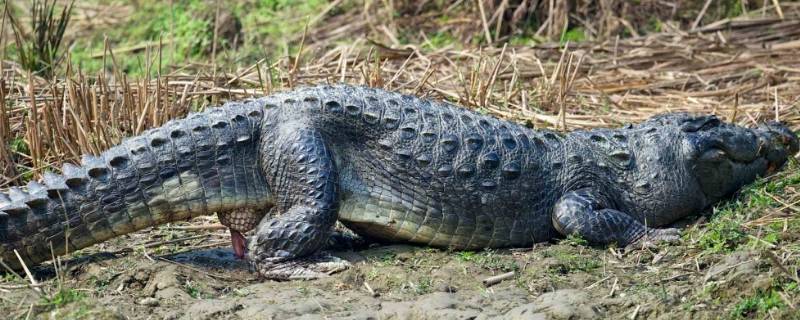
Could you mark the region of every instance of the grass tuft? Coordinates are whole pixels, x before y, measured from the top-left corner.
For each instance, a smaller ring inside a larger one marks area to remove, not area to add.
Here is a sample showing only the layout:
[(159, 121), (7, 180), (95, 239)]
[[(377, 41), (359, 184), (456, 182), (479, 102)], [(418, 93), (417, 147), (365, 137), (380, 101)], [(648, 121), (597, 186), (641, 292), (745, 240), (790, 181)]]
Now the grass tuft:
[(45, 0), (33, 0), (30, 10), (30, 28), (26, 30), (19, 19), (12, 12), (13, 10), (7, 1), (4, 8), (12, 28), (16, 45), (16, 57), (23, 68), (35, 74), (48, 78), (54, 77), (56, 68), (64, 56), (61, 47), (64, 36), (71, 17), (74, 1), (62, 9), (60, 13), (56, 14), (56, 0), (51, 1)]

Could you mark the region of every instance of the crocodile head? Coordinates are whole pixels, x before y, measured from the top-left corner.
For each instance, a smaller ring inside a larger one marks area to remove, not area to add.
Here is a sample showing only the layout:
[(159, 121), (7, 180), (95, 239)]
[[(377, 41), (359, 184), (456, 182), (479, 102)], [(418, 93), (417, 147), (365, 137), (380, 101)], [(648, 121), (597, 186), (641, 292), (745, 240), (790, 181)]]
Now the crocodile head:
[(768, 123), (752, 128), (726, 123), (714, 116), (679, 113), (669, 113), (656, 116), (647, 121), (618, 132), (627, 138), (632, 154), (617, 176), (626, 183), (606, 184), (613, 187), (606, 191), (622, 200), (617, 204), (631, 214), (651, 225), (659, 226), (668, 224), (693, 212), (697, 212), (731, 196), (743, 186), (780, 169), (790, 157), (798, 152), (798, 138), (784, 125), (777, 123)]
[(783, 124), (776, 122), (770, 122), (754, 128), (749, 128), (724, 122), (713, 116), (693, 116), (686, 114), (676, 114), (664, 120), (678, 127), (682, 133), (683, 146), (682, 151), (686, 167), (693, 176), (709, 204), (730, 196), (741, 187), (753, 181), (758, 177), (768, 175), (781, 168), (790, 157), (798, 152), (798, 137)]

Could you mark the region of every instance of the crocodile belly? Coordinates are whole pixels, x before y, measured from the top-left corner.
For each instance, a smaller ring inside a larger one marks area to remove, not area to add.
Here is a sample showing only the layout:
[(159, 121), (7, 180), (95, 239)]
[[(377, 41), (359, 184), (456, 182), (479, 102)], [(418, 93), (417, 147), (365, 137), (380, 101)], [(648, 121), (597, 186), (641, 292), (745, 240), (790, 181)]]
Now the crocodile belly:
[(455, 209), (447, 206), (425, 206), (412, 200), (410, 203), (402, 200), (351, 194), (344, 197), (340, 203), (339, 220), (346, 226), (358, 234), (381, 241), (414, 243), (443, 248), (458, 249), (471, 249), (527, 245), (533, 242), (531, 225), (527, 219), (516, 220), (512, 217), (486, 214)]

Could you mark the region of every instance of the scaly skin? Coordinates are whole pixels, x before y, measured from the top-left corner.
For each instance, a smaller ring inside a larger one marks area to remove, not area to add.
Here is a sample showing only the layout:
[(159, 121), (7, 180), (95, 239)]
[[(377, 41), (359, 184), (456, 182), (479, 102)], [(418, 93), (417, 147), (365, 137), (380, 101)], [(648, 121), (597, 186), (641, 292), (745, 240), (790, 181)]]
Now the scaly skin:
[(377, 89), (342, 86), (318, 86), (226, 106), (174, 122), (127, 141), (95, 158), (86, 159), (81, 168), (65, 168), (65, 176), (46, 175), (44, 187), (29, 184), (30, 196), (12, 190), (13, 197), (0, 196), (0, 258), (13, 264), (12, 248), (20, 250), (27, 262), (38, 263), (51, 257), (46, 243), (52, 241), (58, 255), (64, 251), (65, 217), (70, 223), (70, 251), (145, 227), (221, 211), (221, 220), (240, 233), (253, 226), (232, 221), (254, 221), (246, 212), (259, 218), (268, 212), (249, 241), (248, 258), (267, 278), (305, 278), (320, 275), (315, 266), (327, 260), (314, 255), (325, 244), (337, 219), (358, 234), (390, 242), (406, 242), (459, 249), (525, 246), (575, 232), (593, 242), (629, 245), (646, 240), (676, 240), (676, 229), (653, 229), (699, 211), (731, 195), (743, 185), (782, 166), (788, 156), (797, 152), (797, 138), (781, 124), (770, 124), (754, 130), (722, 123), (713, 116), (661, 115), (641, 124), (617, 130), (578, 131), (566, 135), (534, 130), (450, 105)]
[(65, 164), (60, 175), (47, 173), (41, 183), (35, 182), (28, 184), (26, 192), (13, 188), (0, 195), (0, 259), (13, 268), (19, 268), (19, 263), (13, 251), (17, 250), (29, 266), (51, 258), (50, 242), (56, 255), (74, 251), (137, 230), (173, 221), (185, 220), (198, 215), (251, 208), (265, 208), (272, 201), (257, 162), (261, 120), (263, 116), (262, 104), (254, 101), (230, 104), (180, 120), (172, 121), (159, 128), (147, 131), (97, 156), (84, 156), (80, 166)]

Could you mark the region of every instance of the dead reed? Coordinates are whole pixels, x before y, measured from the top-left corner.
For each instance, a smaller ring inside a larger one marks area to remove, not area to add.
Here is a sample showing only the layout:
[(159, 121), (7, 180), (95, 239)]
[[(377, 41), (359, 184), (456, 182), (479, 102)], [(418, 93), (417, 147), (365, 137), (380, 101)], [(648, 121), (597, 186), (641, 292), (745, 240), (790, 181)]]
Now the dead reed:
[[(333, 83), (344, 82), (375, 86), (451, 101), (531, 126), (570, 130), (639, 121), (661, 111), (684, 111), (714, 113), (737, 122), (749, 124), (776, 117), (800, 129), (800, 55), (800, 5), (783, 4), (783, 19), (765, 7), (764, 16), (727, 19), (686, 31), (676, 29), (634, 38), (562, 44), (552, 42), (534, 46), (494, 46), (459, 49), (448, 47), (428, 50), (416, 45), (400, 45), (375, 39), (344, 44), (334, 44), (360, 24), (392, 39), (392, 29), (369, 18), (337, 29), (316, 20), (297, 40), (301, 53), (271, 61), (265, 60), (230, 71), (214, 71), (211, 65), (194, 64), (163, 72), (154, 72), (140, 79), (129, 79), (119, 68), (110, 44), (100, 57), (109, 67), (109, 73), (88, 76), (68, 65), (64, 78), (50, 79), (30, 74), (14, 62), (4, 61), (0, 89), (0, 140), (7, 142), (0, 147), (0, 187), (22, 182), (63, 161), (74, 161), (82, 154), (99, 152), (127, 137), (193, 111), (231, 99), (262, 95), (300, 85), (323, 82)], [(145, 47), (145, 70), (159, 70), (162, 46)]]

